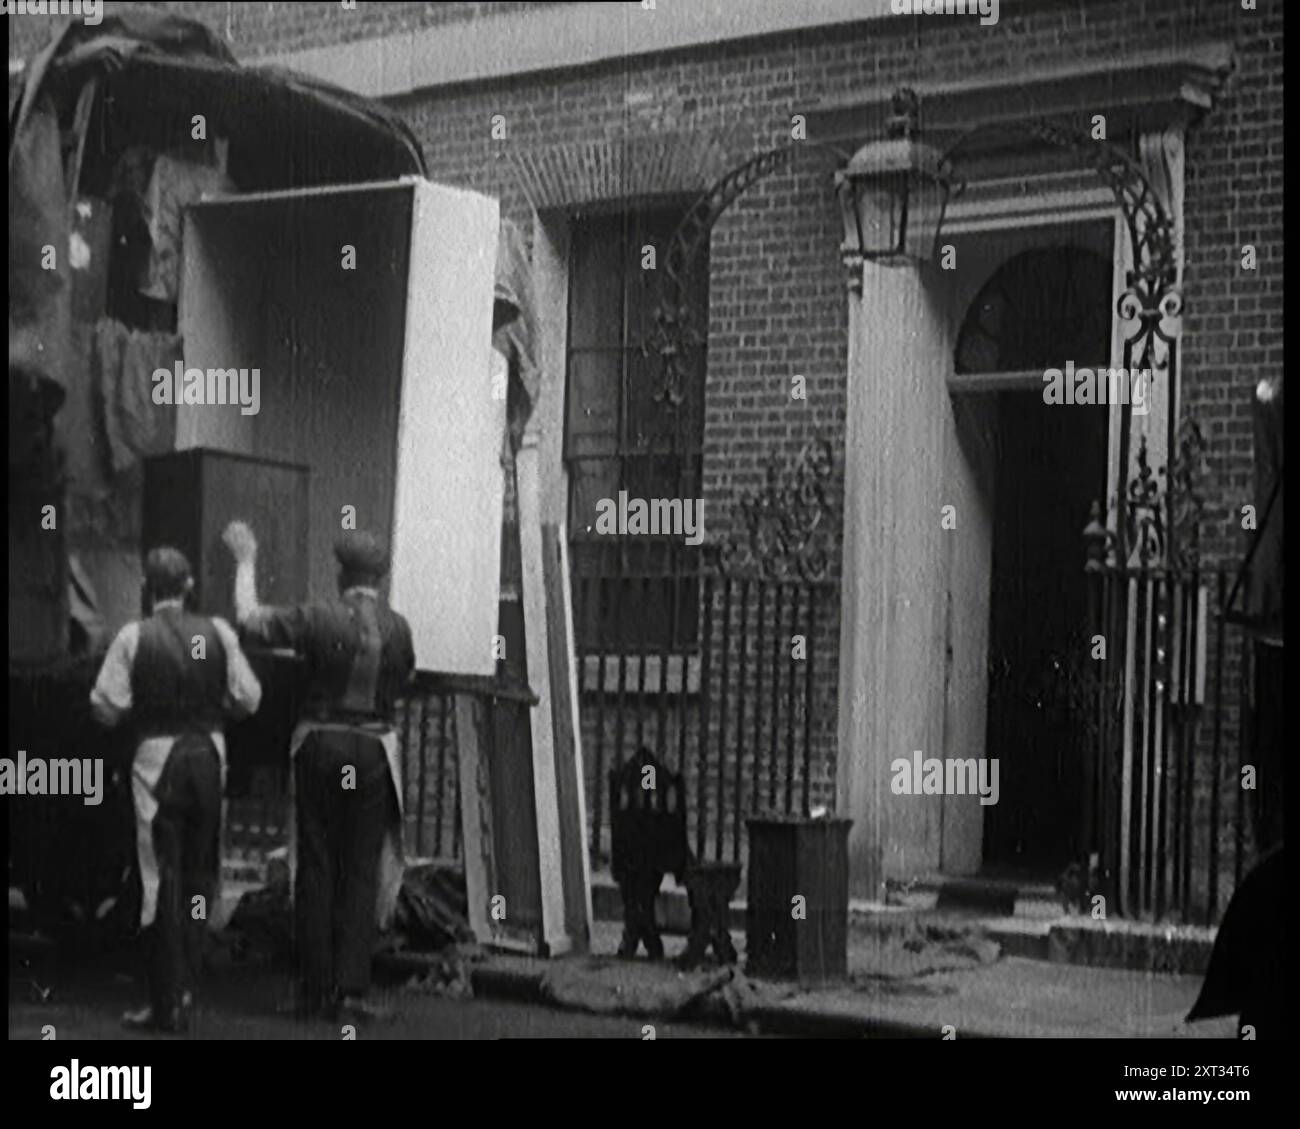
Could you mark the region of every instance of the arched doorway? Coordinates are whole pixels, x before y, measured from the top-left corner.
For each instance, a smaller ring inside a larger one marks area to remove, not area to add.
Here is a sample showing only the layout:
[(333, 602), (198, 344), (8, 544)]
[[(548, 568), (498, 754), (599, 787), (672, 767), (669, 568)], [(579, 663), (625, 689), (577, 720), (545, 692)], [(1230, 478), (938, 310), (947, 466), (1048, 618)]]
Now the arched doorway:
[(1000, 760), (1000, 802), (984, 809), (984, 871), (1043, 877), (1056, 874), (1079, 850), (1084, 746), (1074, 707), (1074, 672), (1087, 657), (1080, 634), (1087, 609), (1080, 536), (1090, 501), (1105, 494), (1109, 409), (1095, 404), (1045, 403), (1043, 374), (1049, 369), (1108, 368), (1111, 354), (1113, 265), (1111, 259), (1085, 246), (1063, 243), (1020, 251), (1000, 266), (967, 307), (956, 342), (953, 368), (958, 377), (979, 374), (1004, 377), (990, 382), (980, 414), (992, 435), (992, 558), (989, 591), (988, 701), (985, 756)]

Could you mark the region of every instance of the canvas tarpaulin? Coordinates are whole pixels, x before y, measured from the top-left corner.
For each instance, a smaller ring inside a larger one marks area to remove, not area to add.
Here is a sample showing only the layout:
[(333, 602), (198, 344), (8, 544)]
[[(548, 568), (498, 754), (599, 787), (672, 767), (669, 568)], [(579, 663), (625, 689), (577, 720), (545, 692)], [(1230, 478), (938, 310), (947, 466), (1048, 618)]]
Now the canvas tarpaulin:
[(200, 21), (141, 8), (107, 16), (96, 26), (69, 22), (29, 66), (16, 121), (11, 120), (11, 138), (22, 130), (30, 107), (43, 92), (73, 99), (88, 79), (102, 75), (112, 108), (103, 110), (102, 134), (165, 147), (167, 141), (191, 135), (193, 113), (202, 112), (208, 136), (231, 137), (231, 173), (244, 190), (294, 187), (425, 174), (419, 145), (401, 118), (381, 103), (277, 66), (242, 67), (221, 39)]
[(507, 423), (510, 441), (517, 447), (538, 398), (539, 372), (534, 356), (535, 326), (531, 267), (522, 235), (516, 225), (503, 218), (501, 222), (495, 274), (494, 345), (510, 362), (510, 381), (507, 402)]
[[(103, 82), (91, 138), (117, 139), (101, 153), (93, 142), (85, 145), (84, 167), (106, 179), (124, 144), (146, 144), (162, 151), (191, 136), (194, 108), (202, 107), (208, 137), (229, 139), (228, 173), (241, 192), (428, 175), (420, 146), (404, 120), (386, 105), (279, 66), (242, 67), (217, 34), (198, 21), (157, 11), (130, 10), (105, 17), (98, 26), (69, 22), (26, 68), (20, 95), (11, 107), (10, 153), (11, 205), (11, 292), (28, 296), (27, 307), (11, 305), (11, 355), (16, 340), (29, 358), (28, 367), (61, 388), (68, 383), (68, 282), (62, 261), (55, 272), (42, 271), (31, 249), (49, 244), (61, 250), (68, 246), (70, 201), (59, 151), (58, 110), (71, 121), (71, 108), (92, 78)], [(494, 327), (496, 343), (512, 362), (510, 418), (512, 435), (519, 435), (535, 403), (538, 383), (533, 344), (535, 333), (531, 272), (524, 238), (514, 225), (503, 220), (498, 253)], [(26, 338), (14, 331), (15, 312), (32, 327)], [(79, 152), (81, 138), (72, 137), (71, 149)]]
[[(44, 406), (51, 414), (61, 404), (70, 376), (70, 266), (67, 253), (70, 221), (60, 150), (59, 130), (54, 104), (44, 98), (28, 113), (26, 129), (10, 144), (9, 293), (9, 372), (11, 412), (18, 396), (31, 411)], [(28, 461), (24, 446), (33, 436), (26, 426), (15, 435), (11, 414), (10, 466)]]

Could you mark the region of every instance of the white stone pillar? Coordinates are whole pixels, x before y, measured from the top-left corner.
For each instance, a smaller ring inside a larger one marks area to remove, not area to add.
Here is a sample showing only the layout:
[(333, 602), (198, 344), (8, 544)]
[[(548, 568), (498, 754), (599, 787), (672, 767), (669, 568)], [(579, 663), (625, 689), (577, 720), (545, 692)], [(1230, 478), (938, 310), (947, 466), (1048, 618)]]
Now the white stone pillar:
[(893, 795), (891, 763), (920, 749), (925, 757), (943, 757), (944, 654), (947, 576), (944, 538), (955, 535), (941, 528), (945, 458), (952, 415), (945, 377), (951, 362), (951, 344), (942, 287), (928, 266), (864, 264), (862, 296), (851, 295), (846, 427), (844, 542), (839, 703), (838, 810), (854, 821), (850, 834), (850, 885), (853, 896), (879, 898), (885, 877), (917, 874), (938, 868), (942, 796)]

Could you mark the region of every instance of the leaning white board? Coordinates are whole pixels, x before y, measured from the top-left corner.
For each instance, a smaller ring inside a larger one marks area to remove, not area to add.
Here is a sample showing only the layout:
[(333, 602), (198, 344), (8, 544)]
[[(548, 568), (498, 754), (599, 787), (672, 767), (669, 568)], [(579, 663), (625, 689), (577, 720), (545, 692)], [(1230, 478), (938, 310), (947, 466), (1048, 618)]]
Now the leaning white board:
[(398, 428), (392, 550), (391, 601), (410, 621), (418, 667), (437, 671), (490, 675), (496, 670), (493, 640), (497, 632), (504, 473), (500, 461), (505, 422), (504, 382), (493, 380), (492, 332), (499, 210), (496, 199), (419, 180), (414, 183), (405, 341)]

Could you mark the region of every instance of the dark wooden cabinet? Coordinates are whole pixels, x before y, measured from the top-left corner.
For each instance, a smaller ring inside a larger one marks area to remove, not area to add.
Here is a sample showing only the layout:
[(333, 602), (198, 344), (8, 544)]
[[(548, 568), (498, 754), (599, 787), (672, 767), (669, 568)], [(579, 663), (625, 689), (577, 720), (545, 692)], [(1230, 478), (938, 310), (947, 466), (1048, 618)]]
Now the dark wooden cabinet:
[[(229, 522), (238, 518), (251, 524), (258, 538), (257, 591), (261, 603), (278, 606), (302, 603), (308, 599), (308, 470), (304, 466), (197, 447), (154, 457), (145, 462), (142, 552), (163, 544), (175, 546), (189, 557), (196, 580), (194, 607), (205, 614), (223, 617), (234, 625), (233, 590), (234, 563), (221, 535)], [(227, 725), (227, 857), (237, 858), (249, 850), (262, 851), (281, 844), (287, 824), (288, 747), (303, 693), (303, 665), (286, 654), (252, 649), (247, 655), (262, 687), (262, 704), (254, 717)]]
[(280, 605), (304, 602), (308, 595), (308, 470), (304, 466), (202, 448), (169, 453), (145, 461), (142, 552), (160, 545), (172, 545), (187, 555), (195, 572), (195, 608), (203, 613), (221, 616), (233, 623), (233, 560), (221, 537), (229, 521), (242, 518), (252, 526), (258, 538), (257, 578), (259, 598), (263, 604)]
[[(749, 833), (746, 970), (751, 976), (793, 980), (810, 985), (832, 982), (847, 977), (848, 854), (847, 845), (851, 819), (772, 818), (746, 820)], [(794, 914), (796, 895), (803, 898), (801, 917)]]

